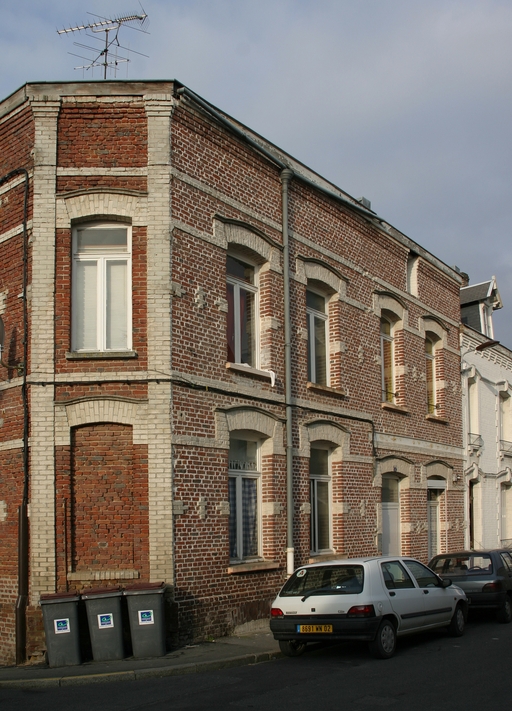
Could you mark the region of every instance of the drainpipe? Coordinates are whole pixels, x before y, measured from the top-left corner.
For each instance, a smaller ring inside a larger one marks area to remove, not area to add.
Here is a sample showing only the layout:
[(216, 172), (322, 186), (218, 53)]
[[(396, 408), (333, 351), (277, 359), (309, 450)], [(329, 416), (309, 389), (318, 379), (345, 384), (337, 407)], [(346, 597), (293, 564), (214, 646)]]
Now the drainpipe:
[(285, 371), (285, 397), (286, 419), (286, 475), (287, 507), (287, 573), (289, 577), (294, 572), (294, 555), (293, 534), (294, 512), (293, 481), (293, 452), (292, 419), (291, 384), (292, 377), (291, 362), (291, 325), (290, 302), (290, 279), (288, 217), (288, 189), (293, 173), (290, 169), (286, 168), (280, 174), (282, 186), (282, 216), (284, 293)]
[(28, 307), (27, 303), (28, 259), (27, 230), (29, 179), (28, 171), (24, 168), (17, 168), (0, 178), (0, 186), (17, 175), (23, 175), (25, 183), (23, 210), (23, 265), (22, 272), (23, 290), (22, 294), (23, 304), (23, 369), (22, 392), (23, 420), (23, 491), (21, 504), (18, 510), (18, 594), (15, 611), (16, 657), (16, 664), (22, 664), (26, 657), (26, 608), (28, 603), (29, 585), (29, 537), (28, 514), (29, 460), (28, 444), (29, 432), (29, 413), (27, 383), (28, 345)]

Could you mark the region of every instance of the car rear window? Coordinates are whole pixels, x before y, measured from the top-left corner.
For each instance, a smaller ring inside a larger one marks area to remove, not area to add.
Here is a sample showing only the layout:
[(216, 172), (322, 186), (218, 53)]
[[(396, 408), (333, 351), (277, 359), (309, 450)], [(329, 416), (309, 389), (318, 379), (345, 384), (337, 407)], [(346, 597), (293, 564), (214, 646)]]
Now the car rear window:
[(357, 594), (362, 592), (364, 581), (364, 568), (360, 565), (326, 565), (319, 567), (298, 569), (289, 579), (281, 591), (280, 596), (302, 596), (314, 593), (319, 594)]
[(482, 573), (492, 573), (493, 571), (491, 556), (483, 553), (472, 553), (470, 554), (462, 554), (442, 556), (434, 559), (430, 565), (430, 568), (440, 575), (449, 575), (458, 576), (477, 575)]

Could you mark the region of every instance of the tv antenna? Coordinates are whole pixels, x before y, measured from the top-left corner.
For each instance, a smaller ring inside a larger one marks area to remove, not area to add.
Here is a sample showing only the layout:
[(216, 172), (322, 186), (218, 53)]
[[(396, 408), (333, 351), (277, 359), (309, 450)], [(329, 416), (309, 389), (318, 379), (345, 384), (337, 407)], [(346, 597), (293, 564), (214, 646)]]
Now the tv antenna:
[[(103, 67), (103, 79), (107, 80), (107, 72), (109, 68), (113, 69), (115, 74), (118, 64), (131, 61), (128, 57), (118, 56), (117, 50), (122, 49), (146, 57), (148, 56), (120, 45), (118, 37), (121, 26), (125, 25), (133, 29), (147, 33), (143, 28), (148, 18), (141, 4), (142, 13), (110, 18), (88, 13), (98, 19), (93, 22), (63, 29), (57, 30), (57, 34), (64, 34), (85, 31), (88, 37), (103, 44), (102, 40), (94, 35), (101, 33), (105, 34), (104, 46), (101, 50), (98, 45), (92, 47), (75, 42), (73, 44), (78, 47), (85, 49), (93, 53), (93, 57), (85, 57), (69, 52), (69, 54), (86, 60), (88, 64), (74, 68), (88, 70), (97, 67)], [(108, 57), (114, 52), (114, 59)]]

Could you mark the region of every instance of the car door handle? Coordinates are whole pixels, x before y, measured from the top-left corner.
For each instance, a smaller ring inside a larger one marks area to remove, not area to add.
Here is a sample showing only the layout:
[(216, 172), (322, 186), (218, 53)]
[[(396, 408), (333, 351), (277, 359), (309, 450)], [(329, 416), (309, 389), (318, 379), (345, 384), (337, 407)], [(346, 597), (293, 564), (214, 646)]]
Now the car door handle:
[(396, 593), (391, 591), (390, 593), (389, 591), (389, 594), (391, 597), (396, 595)]
[(423, 589), (423, 593), (425, 594), (429, 594), (429, 591), (427, 589)]

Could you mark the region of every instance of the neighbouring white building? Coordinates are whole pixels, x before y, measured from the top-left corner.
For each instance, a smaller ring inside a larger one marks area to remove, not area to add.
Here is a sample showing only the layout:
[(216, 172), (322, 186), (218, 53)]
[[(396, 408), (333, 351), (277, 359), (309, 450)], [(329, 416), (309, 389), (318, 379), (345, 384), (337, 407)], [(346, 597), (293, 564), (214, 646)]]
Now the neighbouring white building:
[(493, 311), (502, 307), (495, 277), (488, 281), (463, 287), (461, 292), (461, 360), (464, 421), (464, 439), (467, 455), (465, 473), (466, 495), (466, 526), (465, 544), (473, 549), (512, 546), (512, 351), (500, 344), (494, 337), (492, 318)]

